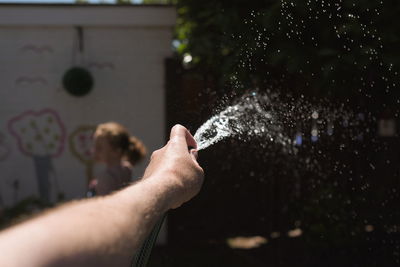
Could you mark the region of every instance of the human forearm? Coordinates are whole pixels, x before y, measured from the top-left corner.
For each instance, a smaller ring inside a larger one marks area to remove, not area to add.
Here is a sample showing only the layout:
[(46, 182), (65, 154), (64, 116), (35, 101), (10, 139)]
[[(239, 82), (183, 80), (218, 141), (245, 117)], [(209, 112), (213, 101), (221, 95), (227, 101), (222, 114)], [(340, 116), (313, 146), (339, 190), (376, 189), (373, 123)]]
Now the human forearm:
[(8, 262), (0, 262), (2, 266), (128, 266), (132, 257), (148, 234), (155, 223), (169, 207), (167, 199), (172, 192), (157, 180), (149, 178), (110, 196), (72, 203), (61, 207), (56, 210), (34, 220), (6, 231), (0, 239), (0, 248), (12, 261)]
[(4, 267), (25, 266), (86, 266), (128, 266), (133, 255), (138, 249), (158, 219), (169, 209), (178, 207), (198, 193), (203, 181), (203, 171), (196, 161), (196, 153), (194, 149), (188, 151), (188, 147), (196, 148), (196, 142), (184, 126), (176, 125), (171, 131), (170, 139), (167, 145), (153, 153), (149, 165), (146, 169), (143, 180), (111, 196), (101, 197), (80, 201), (65, 205), (44, 215), (8, 230), (0, 234), (0, 250), (3, 254), (0, 258), (0, 266)]

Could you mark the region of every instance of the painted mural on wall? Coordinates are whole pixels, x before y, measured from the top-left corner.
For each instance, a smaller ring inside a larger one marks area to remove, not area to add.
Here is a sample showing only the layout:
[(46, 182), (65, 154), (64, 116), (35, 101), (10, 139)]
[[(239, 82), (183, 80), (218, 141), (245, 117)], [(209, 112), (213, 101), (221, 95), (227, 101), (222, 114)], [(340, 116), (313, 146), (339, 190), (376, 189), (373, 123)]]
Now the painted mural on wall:
[(44, 86), (48, 84), (48, 82), (46, 78), (39, 76), (19, 76), (21, 77), (17, 77), (15, 81), (15, 85), (27, 85), (36, 84)]
[(88, 63), (88, 67), (92, 69), (98, 69), (102, 70), (105, 69), (114, 70), (115, 68), (115, 66), (113, 62), (97, 62), (93, 61)]
[(29, 52), (40, 55), (48, 53), (48, 54), (52, 54), (54, 49), (53, 48), (52, 46), (48, 45), (43, 45), (29, 44), (25, 44), (19, 49), (23, 52)]
[(90, 181), (93, 177), (93, 165), (94, 163), (92, 154), (93, 140), (93, 135), (96, 128), (95, 126), (82, 125), (77, 127), (69, 136), (69, 144), (70, 150), (73, 156), (77, 158), (81, 163), (83, 163), (86, 169), (86, 175), (87, 181), (86, 185), (88, 185)]
[(15, 139), (21, 153), (33, 159), (40, 196), (44, 202), (50, 202), (52, 193), (52, 186), (56, 193), (60, 194), (55, 170), (52, 163), (52, 159), (61, 155), (63, 151), (66, 135), (66, 130), (57, 112), (51, 109), (44, 109), (39, 111), (26, 111), (10, 119), (8, 123), (8, 127), (11, 134)]
[(4, 133), (0, 132), (0, 162), (6, 160), (10, 154), (11, 150), (7, 143), (6, 142), (6, 137)]
[(6, 182), (6, 184), (11, 191), (12, 193), (12, 200), (14, 205), (18, 202), (19, 198), (19, 193), (21, 186), (20, 179), (17, 177), (10, 177)]

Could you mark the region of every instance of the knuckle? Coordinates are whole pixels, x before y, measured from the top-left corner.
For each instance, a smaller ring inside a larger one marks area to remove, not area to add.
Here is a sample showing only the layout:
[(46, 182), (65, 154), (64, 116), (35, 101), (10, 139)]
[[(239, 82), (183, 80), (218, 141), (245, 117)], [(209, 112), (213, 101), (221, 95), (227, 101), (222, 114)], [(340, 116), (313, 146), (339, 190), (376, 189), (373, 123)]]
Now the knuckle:
[(179, 124), (175, 124), (172, 129), (177, 130), (184, 128), (183, 126)]
[(171, 132), (176, 133), (180, 133), (186, 130), (187, 129), (183, 126), (179, 124), (177, 124), (173, 126), (171, 130)]
[(153, 151), (153, 153), (151, 155), (150, 159), (152, 160), (156, 157), (158, 157), (156, 156), (160, 153), (160, 149)]

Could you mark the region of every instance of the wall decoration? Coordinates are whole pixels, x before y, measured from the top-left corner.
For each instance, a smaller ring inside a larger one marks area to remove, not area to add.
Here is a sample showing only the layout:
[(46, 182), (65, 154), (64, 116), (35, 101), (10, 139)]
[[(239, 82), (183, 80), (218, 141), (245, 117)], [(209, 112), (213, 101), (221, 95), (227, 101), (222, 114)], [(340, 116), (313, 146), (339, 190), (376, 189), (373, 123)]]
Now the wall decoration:
[(92, 153), (93, 141), (93, 136), (96, 126), (87, 126), (83, 125), (77, 127), (69, 136), (69, 145), (71, 153), (81, 162), (85, 165), (86, 169), (86, 174), (87, 182), (87, 186), (93, 177), (93, 166), (94, 162)]
[(18, 147), (22, 154), (32, 158), (34, 162), (35, 169), (40, 195), (44, 201), (49, 202), (51, 194), (52, 179), (57, 193), (60, 194), (57, 181), (56, 173), (53, 167), (52, 158), (60, 156), (63, 152), (66, 135), (65, 128), (57, 112), (51, 109), (44, 109), (37, 112), (29, 110), (9, 120), (8, 127), (10, 132), (17, 142)]
[(10, 154), (11, 150), (9, 146), (7, 144), (5, 140), (6, 136), (1, 131), (0, 133), (0, 162), (6, 160)]
[(68, 69), (64, 74), (62, 79), (62, 83), (65, 90), (71, 95), (80, 97), (88, 94), (92, 89), (94, 85), (94, 80), (92, 75), (89, 70), (85, 68), (84, 45), (84, 31), (82, 26), (75, 26), (76, 34), (76, 41), (77, 47), (74, 47), (73, 53), (76, 58), (74, 58), (73, 66)]
[(53, 53), (53, 48), (49, 45), (41, 45), (27, 44), (22, 47), (19, 49), (23, 52), (31, 52), (36, 54), (40, 54), (41, 55), (47, 53)]
[(114, 70), (115, 68), (115, 67), (114, 63), (110, 62), (90, 62), (89, 64), (88, 62), (88, 67), (92, 69), (107, 69)]
[(47, 85), (48, 83), (47, 79), (43, 78), (45, 77), (37, 76), (20, 76), (15, 80), (15, 84), (18, 85), (29, 84), (34, 84)]
[(94, 84), (94, 81), (92, 76), (91, 73), (84, 68), (80, 67), (73, 67), (69, 69), (68, 69), (64, 75), (63, 78), (62, 82), (64, 87), (67, 92), (75, 96), (83, 96), (87, 94), (91, 91)]

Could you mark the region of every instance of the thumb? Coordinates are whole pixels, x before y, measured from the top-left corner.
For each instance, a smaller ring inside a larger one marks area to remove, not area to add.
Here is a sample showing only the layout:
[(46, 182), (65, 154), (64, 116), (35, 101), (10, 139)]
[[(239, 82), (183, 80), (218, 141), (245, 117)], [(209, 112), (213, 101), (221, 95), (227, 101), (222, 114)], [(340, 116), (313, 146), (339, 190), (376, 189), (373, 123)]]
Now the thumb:
[(190, 133), (184, 126), (177, 124), (171, 129), (170, 140), (174, 140), (178, 145), (181, 149), (185, 149), (187, 152), (188, 147), (190, 147), (197, 148), (197, 144), (193, 137)]

